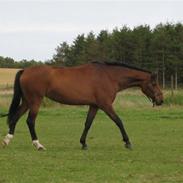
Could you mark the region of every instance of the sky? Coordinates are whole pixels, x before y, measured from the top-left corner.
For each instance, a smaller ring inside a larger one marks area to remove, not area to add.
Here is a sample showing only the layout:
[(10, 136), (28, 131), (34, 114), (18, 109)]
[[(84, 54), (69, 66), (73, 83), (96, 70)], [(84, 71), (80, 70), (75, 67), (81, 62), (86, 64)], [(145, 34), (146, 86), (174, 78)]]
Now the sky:
[(120, 28), (125, 25), (131, 28), (140, 25), (148, 24), (153, 28), (160, 23), (165, 23), (169, 22), (174, 23), (180, 22), (183, 23), (183, 1), (169, 0), (170, 1), (162, 0), (147, 1), (131, 0), (126, 1), (122, 0), (120, 1), (115, 0), (111, 1), (99, 0), (95, 0), (91, 1), (87, 0), (83, 1), (75, 0), (73, 1), (69, 0), (65, 1), (45, 0), (26, 0), (22, 1), (12, 0), (0, 0), (0, 56), (6, 57), (10, 57), (18, 61), (24, 59), (30, 60), (32, 59), (44, 61), (51, 59), (55, 53), (55, 48), (61, 43), (65, 41), (70, 44), (74, 41), (78, 34), (84, 33), (86, 36), (91, 30), (96, 34), (105, 29), (106, 30), (111, 31), (116, 27)]

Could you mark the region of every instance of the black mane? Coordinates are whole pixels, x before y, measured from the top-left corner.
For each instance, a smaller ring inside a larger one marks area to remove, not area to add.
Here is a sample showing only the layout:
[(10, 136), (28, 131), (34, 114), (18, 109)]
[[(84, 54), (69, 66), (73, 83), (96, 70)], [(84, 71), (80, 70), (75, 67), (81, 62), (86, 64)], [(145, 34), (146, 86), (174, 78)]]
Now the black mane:
[(153, 73), (149, 71), (144, 69), (138, 68), (134, 66), (123, 63), (115, 62), (110, 62), (104, 61), (106, 62), (101, 62), (93, 61), (95, 62), (91, 62), (95, 64), (100, 64), (112, 66), (118, 66), (125, 67), (130, 69), (134, 69), (140, 71), (149, 73)]

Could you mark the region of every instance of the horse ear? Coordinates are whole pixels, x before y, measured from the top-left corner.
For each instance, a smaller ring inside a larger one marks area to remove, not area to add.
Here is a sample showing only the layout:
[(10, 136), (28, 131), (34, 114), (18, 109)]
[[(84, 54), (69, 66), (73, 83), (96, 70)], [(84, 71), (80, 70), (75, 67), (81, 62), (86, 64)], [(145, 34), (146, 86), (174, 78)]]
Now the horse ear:
[(157, 80), (157, 73), (152, 73), (151, 76), (151, 81), (156, 82)]

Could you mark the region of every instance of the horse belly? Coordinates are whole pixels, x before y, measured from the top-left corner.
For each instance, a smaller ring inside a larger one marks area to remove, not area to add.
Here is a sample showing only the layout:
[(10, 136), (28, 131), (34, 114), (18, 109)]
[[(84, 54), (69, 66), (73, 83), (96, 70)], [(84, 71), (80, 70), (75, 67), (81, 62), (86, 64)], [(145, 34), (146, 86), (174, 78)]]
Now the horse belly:
[(68, 89), (60, 88), (56, 88), (58, 89), (53, 89), (48, 92), (46, 96), (51, 99), (57, 102), (59, 102), (63, 104), (76, 105), (84, 105), (95, 104), (95, 98), (91, 91), (84, 91), (80, 89), (72, 88), (73, 89), (67, 88)]

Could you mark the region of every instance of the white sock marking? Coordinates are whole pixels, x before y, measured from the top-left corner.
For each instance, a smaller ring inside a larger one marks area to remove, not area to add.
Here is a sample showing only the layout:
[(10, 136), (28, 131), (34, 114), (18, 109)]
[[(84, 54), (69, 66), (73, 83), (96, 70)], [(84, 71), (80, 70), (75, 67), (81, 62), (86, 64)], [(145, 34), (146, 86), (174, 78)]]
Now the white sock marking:
[(13, 137), (13, 135), (11, 134), (7, 134), (4, 139), (3, 141), (4, 145), (8, 145)]
[(39, 150), (46, 150), (44, 146), (38, 142), (40, 141), (38, 140), (33, 140), (32, 142), (35, 147)]

